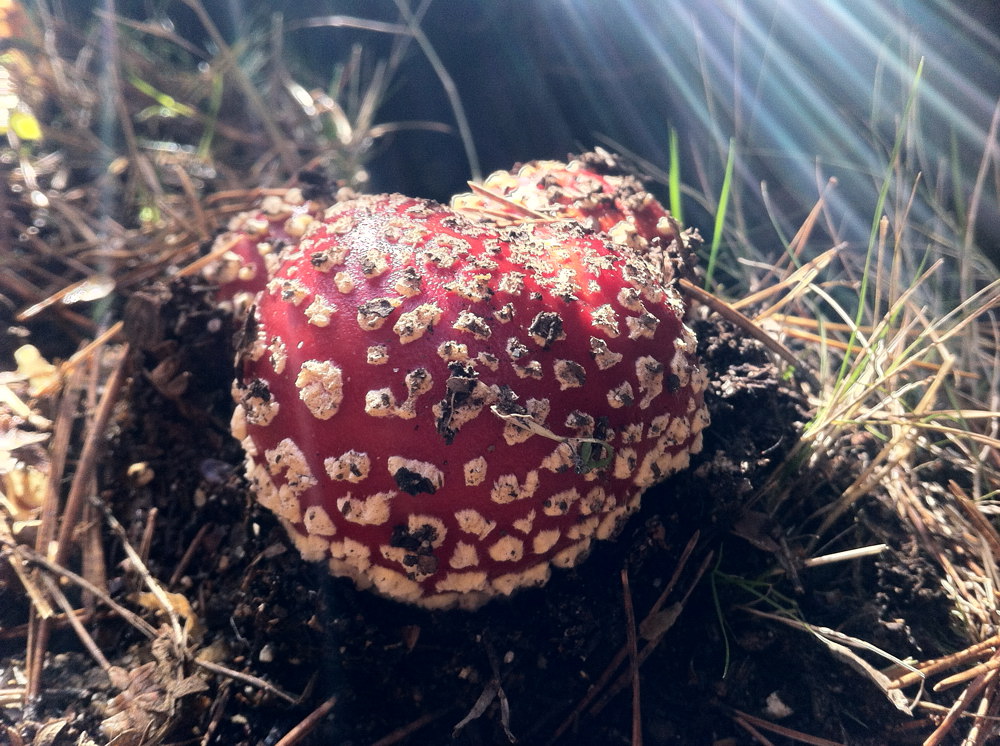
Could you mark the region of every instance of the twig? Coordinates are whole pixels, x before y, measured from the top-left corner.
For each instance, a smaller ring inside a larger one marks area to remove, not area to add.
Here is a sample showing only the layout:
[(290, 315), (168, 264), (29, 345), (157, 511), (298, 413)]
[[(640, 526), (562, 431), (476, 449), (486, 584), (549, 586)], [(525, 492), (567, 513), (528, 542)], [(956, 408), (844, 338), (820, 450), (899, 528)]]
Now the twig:
[(274, 746), (293, 746), (298, 743), (312, 732), (333, 708), (336, 703), (336, 697), (330, 697), (322, 703), (284, 735)]
[(215, 741), (215, 734), (218, 729), (232, 693), (233, 685), (233, 681), (227, 680), (219, 685), (217, 693), (212, 702), (209, 721), (200, 742), (200, 746), (208, 746)]
[(450, 710), (444, 709), (424, 714), (411, 722), (394, 730), (371, 744), (371, 746), (392, 746), (400, 742), (413, 733), (446, 714)]
[(175, 587), (179, 582), (204, 538), (215, 525), (206, 523), (201, 525), (198, 531), (189, 544), (179, 561), (167, 584), (168, 588)]
[[(55, 612), (40, 589), (36, 585), (32, 576), (28, 571), (20, 557), (13, 553), (5, 553), (8, 564), (18, 577), (27, 594), (31, 601), (32, 607), (37, 615), (42, 619), (54, 617)], [(0, 520), (0, 541), (10, 546), (18, 546), (6, 520)]]
[(903, 688), (913, 685), (942, 670), (955, 667), (972, 659), (980, 657), (985, 653), (992, 653), (1000, 643), (1000, 633), (951, 655), (933, 659), (917, 664), (917, 671), (903, 674), (888, 684), (892, 688)]
[[(663, 613), (670, 616), (669, 624), (662, 624), (657, 627), (655, 633), (648, 637), (638, 656), (638, 666), (642, 665), (656, 649), (683, 609), (688, 599), (713, 560), (714, 555), (710, 551), (703, 560), (683, 597)], [(623, 672), (615, 682), (604, 695), (590, 710), (590, 714), (597, 716), (629, 683), (628, 672)], [(640, 627), (644, 626), (654, 615), (650, 613)]]
[(94, 585), (78, 574), (64, 567), (56, 565), (42, 554), (22, 545), (4, 539), (0, 536), (0, 541), (7, 544), (14, 554), (20, 556), (25, 562), (42, 567), (47, 571), (65, 578), (91, 594), (114, 611), (126, 621), (150, 639), (154, 639), (156, 635), (156, 630), (138, 615), (121, 605), (109, 596), (106, 591)]
[(154, 506), (147, 513), (144, 527), (137, 552), (143, 563), (148, 563), (149, 558), (156, 527), (159, 509)]
[[(73, 426), (79, 398), (79, 388), (83, 373), (83, 368), (71, 368), (67, 383), (63, 385), (61, 398), (53, 427), (53, 435), (49, 452), (50, 462), (46, 489), (40, 513), (40, 523), (35, 542), (35, 548), (40, 551), (47, 551), (56, 535), (58, 523), (60, 485), (62, 485), (70, 443), (73, 435)], [(61, 384), (65, 376), (65, 367), (58, 378)], [(54, 391), (51, 383), (44, 388)]]
[(991, 715), (995, 714), (1000, 702), (996, 696), (998, 681), (995, 677), (988, 684), (974, 715), (974, 721), (967, 736), (963, 741), (962, 746), (985, 746), (987, 739), (996, 734), (995, 727), (984, 727), (990, 725)]
[(630, 673), (632, 689), (632, 721), (631, 746), (642, 746), (641, 707), (637, 633), (635, 615), (629, 583), (627, 568), (622, 568), (621, 577), (623, 592), (623, 601), (626, 618), (626, 632), (630, 666)]
[(803, 567), (818, 567), (845, 561), (849, 561), (869, 556), (880, 554), (889, 548), (887, 544), (878, 544), (846, 550), (816, 557), (810, 558), (803, 561)]
[(754, 740), (762, 746), (775, 746), (773, 742), (762, 734), (752, 725), (739, 715), (734, 715), (733, 718), (734, 722), (748, 732)]
[(994, 670), (1000, 669), (1000, 653), (997, 653), (990, 659), (971, 668), (943, 679), (933, 686), (933, 690), (937, 692), (946, 690), (954, 686)]
[[(121, 332), (124, 326), (121, 320), (111, 325), (108, 329), (75, 353), (67, 360), (60, 365), (60, 376), (65, 376), (74, 370), (82, 361), (91, 359), (96, 350), (108, 343)], [(38, 395), (44, 397), (52, 394), (59, 384), (55, 382), (43, 388)]]
[(144, 584), (150, 591), (161, 609), (166, 612), (178, 651), (185, 650), (187, 637), (185, 630), (180, 623), (179, 615), (170, 598), (163, 588), (161, 584), (148, 569), (136, 550), (132, 547), (124, 529), (107, 505), (95, 498), (92, 503), (101, 510), (110, 529), (118, 538), (132, 566), (132, 570), (138, 573)]
[[(559, 740), (562, 736), (582, 714), (595, 698), (602, 693), (628, 654), (627, 646), (622, 646), (598, 679), (589, 689), (574, 709), (559, 726), (547, 742), (550, 746)], [(658, 614), (664, 603), (679, 581), (680, 576), (697, 544), (700, 534), (696, 532), (689, 540), (677, 562), (672, 576), (645, 618), (643, 623)]]
[(53, 562), (58, 565), (65, 564), (72, 542), (72, 535), (84, 503), (86, 487), (95, 474), (98, 454), (105, 444), (105, 432), (113, 409), (124, 381), (129, 356), (128, 345), (124, 345), (121, 351), (119, 360), (107, 383), (96, 412), (94, 420), (85, 440), (77, 468), (73, 478), (62, 515)]
[[(52, 562), (57, 566), (65, 564), (72, 542), (72, 535), (81, 512), (85, 496), (85, 491), (95, 473), (98, 453), (104, 444), (105, 433), (110, 416), (125, 378), (128, 356), (128, 348), (125, 344), (118, 363), (106, 384), (91, 427), (87, 434), (62, 515), (62, 522), (59, 528)], [(26, 694), (29, 700), (37, 699), (41, 690), (41, 675), (50, 632), (49, 622), (42, 619), (29, 627), (29, 635), (26, 671), (28, 678)]]
[(280, 698), (296, 706), (300, 702), (299, 698), (285, 692), (269, 682), (256, 676), (248, 674), (199, 658), (194, 658), (191, 663), (212, 673), (240, 681)]
[(81, 642), (101, 668), (106, 673), (111, 665), (85, 628), (81, 620), (69, 601), (49, 575), (42, 574), (41, 578), (48, 592), (63, 610), (70, 625), (74, 630)]
[(242, 239), (238, 236), (234, 235), (229, 241), (219, 242), (219, 245), (213, 247), (211, 251), (186, 265), (177, 272), (176, 276), (180, 277), (189, 276), (196, 274), (219, 259)]

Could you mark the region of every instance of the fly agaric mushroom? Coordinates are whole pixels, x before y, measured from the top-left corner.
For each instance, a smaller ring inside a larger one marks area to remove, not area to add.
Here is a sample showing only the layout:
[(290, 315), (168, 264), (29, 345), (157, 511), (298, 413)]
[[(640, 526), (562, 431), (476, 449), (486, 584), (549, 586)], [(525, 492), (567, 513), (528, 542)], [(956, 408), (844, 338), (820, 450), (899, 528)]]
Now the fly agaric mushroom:
[(213, 244), (212, 252), (225, 250), (219, 260), (206, 268), (204, 275), (209, 282), (219, 285), (216, 296), (219, 301), (232, 302), (239, 308), (248, 307), (256, 293), (263, 289), (278, 265), (278, 255), (284, 247), (297, 241), (323, 209), (323, 205), (313, 200), (306, 200), (299, 188), (290, 188), (281, 192), (266, 195), (251, 209), (239, 213), (231, 218), (225, 232), (218, 235)]
[(393, 598), (433, 608), (475, 608), (489, 598), (546, 582), (552, 566), (572, 567), (586, 554), (593, 540), (609, 538), (625, 516), (637, 508), (643, 490), (689, 464), (689, 454), (699, 451), (708, 417), (702, 397), (708, 379), (694, 356), (695, 337), (682, 321), (682, 303), (644, 258), (570, 222), (525, 224), (506, 228), (477, 224), (436, 203), (394, 195), (363, 197), (331, 207), (294, 248), (289, 248), (248, 321), (240, 354), (241, 374), (234, 387), (233, 432), (248, 452), (248, 474), (261, 504), (275, 512), (306, 559), (327, 560), (331, 571)]
[(618, 157), (601, 149), (575, 157), (567, 163), (551, 160), (532, 161), (520, 167), (516, 172), (497, 171), (489, 175), (481, 186), (470, 182), (471, 192), (452, 197), (451, 207), (477, 221), (505, 225), (534, 220), (571, 219), (592, 230), (607, 233), (611, 240), (645, 254), (658, 267), (664, 267), (664, 281), (669, 282), (673, 276), (673, 269), (663, 258), (684, 262), (700, 238), (694, 230), (684, 231), (666, 209), (620, 161)]

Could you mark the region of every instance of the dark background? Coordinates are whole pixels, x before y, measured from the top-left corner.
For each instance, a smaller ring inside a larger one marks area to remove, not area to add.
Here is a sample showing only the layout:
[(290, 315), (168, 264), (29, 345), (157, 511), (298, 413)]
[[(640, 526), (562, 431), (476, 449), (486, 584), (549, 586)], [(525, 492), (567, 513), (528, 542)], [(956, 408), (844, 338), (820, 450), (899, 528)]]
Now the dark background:
[[(678, 131), (684, 181), (718, 191), (731, 139), (740, 153), (738, 174), (751, 198), (744, 207), (766, 240), (769, 222), (752, 199), (766, 180), (772, 200), (783, 207), (791, 232), (815, 200), (821, 183), (833, 175), (841, 182), (832, 200), (848, 239), (865, 243), (872, 219), (873, 191), (882, 175), (918, 59), (925, 59), (910, 167), (947, 198), (957, 190), (968, 195), (980, 164), (994, 106), (1000, 96), (1000, 9), (994, 0), (662, 0), (434, 0), (420, 24), (453, 80), (468, 118), (483, 173), (535, 158), (558, 158), (608, 141), (666, 170), (670, 128)], [(471, 169), (457, 134), (410, 130), (373, 143), (370, 165), (372, 191), (395, 191), (443, 200), (464, 188)], [(397, 23), (400, 14), (393, 0), (304, 0), (297, 3), (203, 0), (229, 41), (266, 32), (278, 11), (286, 22), (334, 14)], [(387, 56), (396, 36), (367, 30), (327, 27), (289, 32), (285, 41), (292, 71), (305, 86), (324, 85), (354, 44), (362, 44), (368, 69)], [(375, 121), (433, 120), (454, 126), (455, 118), (441, 83), (418, 44), (412, 41)], [(184, 3), (125, 0), (116, 7), (123, 15), (166, 19), (196, 44), (209, 44), (190, 10)], [(998, 255), (1000, 228), (995, 191), (979, 219), (977, 237), (988, 254)], [(711, 215), (691, 199), (684, 217), (709, 233)], [(65, 1), (66, 12), (86, 23), (85, 5)], [(934, 207), (917, 204), (915, 219), (931, 219)]]

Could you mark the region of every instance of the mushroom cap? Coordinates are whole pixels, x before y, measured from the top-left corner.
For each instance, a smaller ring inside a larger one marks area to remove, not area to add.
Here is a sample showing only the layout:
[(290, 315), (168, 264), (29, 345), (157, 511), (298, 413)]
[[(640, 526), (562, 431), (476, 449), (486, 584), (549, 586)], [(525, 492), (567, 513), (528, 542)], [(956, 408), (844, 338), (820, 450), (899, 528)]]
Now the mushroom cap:
[(620, 161), (617, 156), (599, 149), (564, 162), (552, 160), (535, 160), (520, 166), (515, 172), (497, 171), (489, 175), (481, 186), (472, 185), (474, 192), (453, 196), (450, 207), (479, 221), (493, 222), (500, 225), (541, 218), (575, 220), (591, 230), (605, 232), (615, 241), (647, 254), (657, 254), (680, 237), (680, 227), (667, 210)]
[(219, 286), (215, 297), (220, 301), (234, 302), (238, 306), (248, 306), (256, 294), (263, 289), (278, 265), (278, 255), (283, 248), (298, 241), (324, 207), (315, 200), (306, 200), (299, 188), (294, 187), (261, 197), (251, 208), (235, 215), (229, 220), (226, 231), (218, 235), (213, 244), (212, 251), (228, 247), (218, 261), (206, 268), (205, 276), (208, 281)]
[(682, 303), (642, 256), (568, 221), (500, 227), (477, 224), (436, 203), (391, 194), (360, 198), (332, 206), (283, 260), (248, 320), (240, 355), (241, 374), (234, 387), (233, 431), (248, 451), (248, 474), (261, 504), (275, 512), (306, 559), (327, 560), (331, 571), (390, 597), (430, 607), (477, 607), (489, 598), (546, 582), (552, 566), (573, 567), (596, 540), (610, 537), (647, 488), (687, 465), (709, 420), (702, 398), (707, 379), (695, 356), (695, 337), (682, 321)]

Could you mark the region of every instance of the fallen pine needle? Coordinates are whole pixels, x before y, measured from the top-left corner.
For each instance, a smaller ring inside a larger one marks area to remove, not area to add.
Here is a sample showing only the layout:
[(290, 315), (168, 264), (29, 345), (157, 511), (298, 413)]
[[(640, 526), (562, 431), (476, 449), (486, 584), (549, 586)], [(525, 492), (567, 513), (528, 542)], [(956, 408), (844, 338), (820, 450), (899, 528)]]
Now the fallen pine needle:
[(336, 703), (336, 697), (330, 697), (322, 703), (291, 729), (274, 745), (277, 746), (293, 746), (298, 743), (312, 732), (333, 708)]
[(769, 350), (790, 365), (798, 375), (817, 391), (821, 389), (819, 382), (809, 369), (802, 365), (794, 353), (764, 330), (750, 318), (729, 304), (684, 278), (679, 278), (678, 283), (683, 293), (708, 307), (760, 342)]
[(840, 742), (833, 741), (820, 737), (811, 735), (782, 726), (738, 710), (733, 710), (732, 714), (736, 718), (759, 728), (811, 746), (845, 746)]

